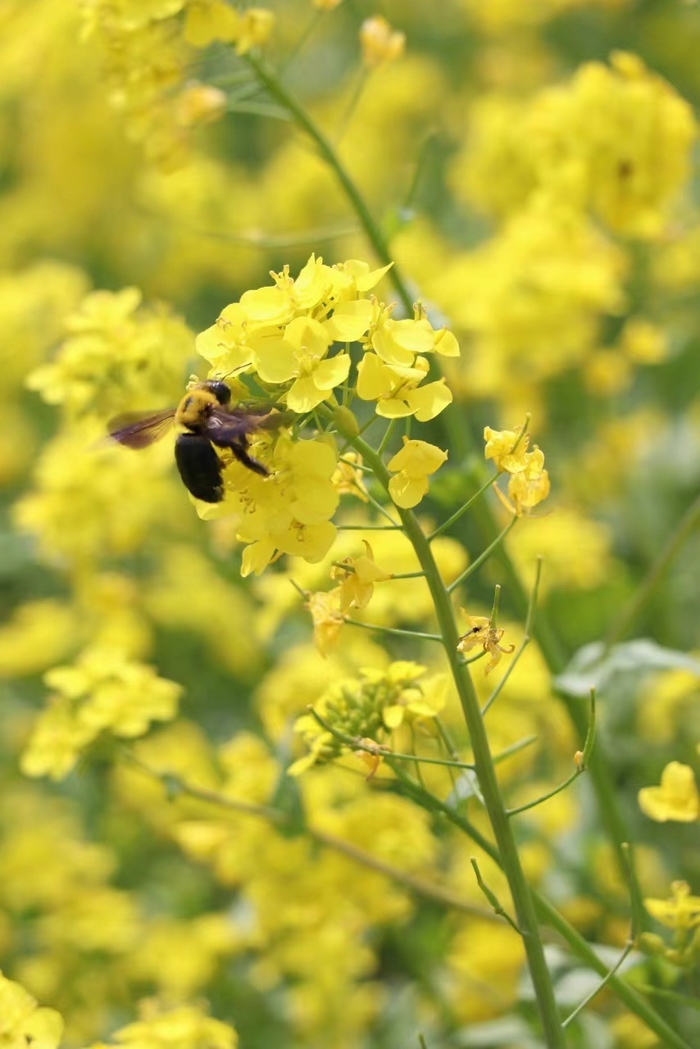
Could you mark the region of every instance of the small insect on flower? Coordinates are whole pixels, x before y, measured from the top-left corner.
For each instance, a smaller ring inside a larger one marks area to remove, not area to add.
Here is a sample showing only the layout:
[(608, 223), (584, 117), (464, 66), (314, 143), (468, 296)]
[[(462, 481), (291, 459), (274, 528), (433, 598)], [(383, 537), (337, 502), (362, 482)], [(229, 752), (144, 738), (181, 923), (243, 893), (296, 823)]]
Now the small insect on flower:
[(210, 380), (196, 385), (184, 396), (177, 407), (154, 413), (125, 413), (112, 420), (108, 427), (111, 438), (121, 444), (134, 449), (145, 448), (164, 436), (173, 423), (184, 428), (175, 441), (175, 460), (183, 483), (194, 497), (208, 503), (221, 502), (224, 497), (222, 474), (225, 464), (215, 449), (228, 449), (238, 461), (253, 472), (263, 477), (270, 475), (267, 467), (248, 453), (250, 436), (260, 430), (271, 430), (287, 424), (289, 416), (285, 413), (260, 407), (230, 408), (231, 390), (224, 381)]

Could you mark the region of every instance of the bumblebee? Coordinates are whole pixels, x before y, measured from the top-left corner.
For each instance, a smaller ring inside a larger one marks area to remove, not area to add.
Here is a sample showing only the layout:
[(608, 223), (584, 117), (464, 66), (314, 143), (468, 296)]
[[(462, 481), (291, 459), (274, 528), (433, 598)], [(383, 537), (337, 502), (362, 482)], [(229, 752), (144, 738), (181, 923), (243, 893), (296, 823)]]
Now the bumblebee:
[(287, 414), (265, 408), (230, 408), (231, 390), (223, 381), (204, 381), (188, 391), (177, 407), (153, 414), (127, 413), (112, 420), (108, 428), (111, 439), (129, 448), (142, 449), (160, 439), (174, 423), (183, 428), (175, 443), (175, 460), (182, 482), (194, 497), (208, 503), (221, 502), (224, 497), (222, 473), (225, 465), (215, 448), (228, 449), (238, 461), (251, 471), (265, 478), (270, 474), (265, 465), (249, 455), (249, 437), (257, 431), (275, 429), (289, 421)]

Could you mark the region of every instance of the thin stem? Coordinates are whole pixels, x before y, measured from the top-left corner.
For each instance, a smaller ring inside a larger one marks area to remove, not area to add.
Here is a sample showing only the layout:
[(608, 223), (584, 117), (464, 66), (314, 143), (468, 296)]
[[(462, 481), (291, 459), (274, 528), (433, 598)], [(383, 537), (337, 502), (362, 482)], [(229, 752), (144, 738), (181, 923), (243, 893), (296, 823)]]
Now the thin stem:
[(384, 452), (395, 426), (396, 421), (395, 419), (391, 419), (388, 424), (380, 442), (377, 452), (378, 456), (382, 456)]
[(610, 648), (624, 637), (641, 612), (648, 603), (659, 585), (665, 573), (687, 539), (700, 522), (700, 496), (698, 496), (685, 513), (667, 540), (666, 543), (627, 607), (613, 624), (605, 639), (605, 648)]
[(431, 542), (446, 531), (462, 517), (469, 509), (475, 501), (488, 491), (499, 476), (497, 472), (488, 478), (486, 482), (453, 514), (441, 525), (432, 532), (428, 539)]
[(426, 757), (411, 753), (398, 753), (379, 744), (372, 745), (364, 743), (359, 737), (352, 737), (334, 727), (310, 705), (307, 709), (314, 719), (327, 731), (345, 745), (356, 751), (366, 752), (374, 756), (380, 755), (389, 765), (393, 759), (443, 766), (465, 770), (474, 770), (474, 764), (459, 761)]
[(538, 737), (535, 735), (531, 735), (520, 740), (494, 755), (493, 759), (494, 764), (498, 764), (536, 742)]
[(441, 635), (426, 633), (404, 629), (387, 627), (382, 625), (367, 623), (348, 618), (345, 624), (357, 627), (394, 636), (405, 637), (414, 640), (423, 640), (441, 643), (443, 639)]
[(567, 788), (583, 773), (584, 769), (579, 767), (564, 781), (556, 787), (547, 793), (530, 802), (515, 808), (508, 808), (507, 814), (510, 818), (536, 807), (550, 799)]
[(610, 975), (608, 968), (586, 941), (541, 893), (534, 889), (533, 894), (536, 909), (542, 920), (556, 930), (576, 955), (589, 967), (604, 977), (608, 977), (608, 985), (618, 998), (650, 1028), (658, 1037), (664, 1049), (693, 1049), (690, 1045), (672, 1028), (666, 1022), (636, 989), (615, 973)]
[[(315, 143), (321, 155), (333, 172), (357, 216), (378, 259), (385, 266), (393, 263), (387, 244), (362, 195), (339, 158), (331, 142), (316, 124), (303, 106), (296, 98), (280, 81), (272, 69), (263, 60), (249, 52), (245, 57), (261, 83), (275, 99), (293, 115), (299, 125)], [(413, 298), (394, 264), (389, 276), (409, 317), (413, 312)]]
[(401, 580), (417, 578), (424, 578), (426, 574), (422, 571), (415, 571), (417, 572), (412, 572), (392, 574), (391, 580)]
[(589, 724), (583, 750), (577, 757), (577, 766), (573, 773), (561, 784), (546, 794), (531, 802), (515, 808), (507, 810), (508, 817), (512, 817), (535, 807), (548, 800), (569, 787), (587, 768), (595, 743), (596, 719), (596, 696), (595, 689), (591, 689)]
[(517, 522), (517, 517), (512, 517), (508, 524), (474, 562), (472, 562), (447, 588), (447, 592), (451, 593), (482, 565), (502, 542)]
[(625, 947), (620, 957), (615, 965), (592, 991), (588, 994), (562, 1023), (563, 1028), (568, 1027), (591, 1001), (605, 988), (612, 978), (619, 970), (633, 948), (633, 943), (630, 941)]
[(369, 501), (381, 515), (385, 517), (393, 525), (400, 528), (402, 525), (398, 524), (382, 504), (368, 492), (364, 492), (364, 494)]
[(365, 525), (343, 524), (339, 524), (335, 526), (338, 530), (349, 531), (398, 531), (402, 530), (402, 525), (383, 525), (369, 524)]
[(470, 862), (475, 874), (478, 886), (493, 908), (494, 913), (502, 917), (513, 929), (518, 935), (522, 936), (523, 934), (511, 917), (507, 913), (494, 893), (485, 883), (481, 874), (477, 859), (471, 856)]
[[(341, 854), (363, 866), (389, 878), (398, 884), (402, 884), (417, 895), (445, 906), (489, 920), (499, 920), (491, 911), (464, 900), (449, 891), (425, 881), (390, 865), (350, 843), (325, 832), (306, 825), (303, 831), (311, 840)], [(271, 807), (250, 803), (192, 785), (170, 773), (162, 773), (144, 763), (130, 751), (123, 750), (125, 758), (145, 773), (161, 783), (170, 796), (180, 794), (234, 813), (264, 820), (280, 828), (284, 828), (288, 818), (285, 814)]]
[(338, 126), (334, 138), (334, 145), (336, 149), (339, 147), (340, 143), (346, 132), (355, 109), (359, 102), (367, 82), (368, 67), (362, 65), (343, 113), (338, 123)]

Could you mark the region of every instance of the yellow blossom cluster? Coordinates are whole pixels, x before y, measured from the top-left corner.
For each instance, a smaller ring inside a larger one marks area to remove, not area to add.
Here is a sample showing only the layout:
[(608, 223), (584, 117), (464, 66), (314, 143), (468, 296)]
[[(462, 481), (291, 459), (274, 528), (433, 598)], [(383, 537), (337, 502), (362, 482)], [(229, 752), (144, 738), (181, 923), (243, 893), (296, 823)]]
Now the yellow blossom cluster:
[(22, 761), (23, 772), (31, 776), (47, 775), (60, 780), (73, 768), (82, 750), (107, 729), (119, 737), (132, 738), (144, 734), (152, 720), (170, 720), (175, 716), (178, 698), (182, 690), (178, 684), (158, 677), (152, 667), (127, 660), (119, 650), (93, 647), (84, 651), (74, 666), (57, 666), (45, 675), (45, 683), (52, 691), (49, 705), (36, 722)]
[(360, 679), (338, 682), (320, 697), (309, 714), (303, 715), (295, 723), (295, 731), (301, 735), (309, 751), (292, 766), (291, 773), (298, 775), (315, 764), (331, 761), (352, 746), (354, 741), (378, 744), (406, 721), (412, 724), (427, 718), (435, 718), (445, 703), (446, 680), (440, 676), (422, 681), (427, 668), (414, 663), (394, 662), (385, 670), (365, 669)]
[(20, 984), (8, 979), (0, 971), (0, 1036), (4, 1045), (11, 1049), (16, 1049), (34, 1042), (48, 1049), (57, 1049), (61, 1039), (63, 1024), (61, 1017), (55, 1010), (39, 1007), (34, 999), (24, 989)]

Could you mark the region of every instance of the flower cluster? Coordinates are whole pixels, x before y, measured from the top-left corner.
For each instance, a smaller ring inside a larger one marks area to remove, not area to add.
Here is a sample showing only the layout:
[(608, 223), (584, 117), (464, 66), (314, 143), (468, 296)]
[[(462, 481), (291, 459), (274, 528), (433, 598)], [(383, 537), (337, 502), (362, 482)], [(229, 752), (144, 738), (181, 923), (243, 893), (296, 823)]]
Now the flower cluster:
[(197, 337), (197, 351), (221, 374), (250, 371), (294, 412), (303, 416), (331, 398), (334, 389), (348, 380), (352, 361), (345, 344), (359, 342), (364, 353), (358, 365), (357, 392), (361, 399), (376, 402), (376, 412), (389, 418), (416, 415), (421, 422), (432, 418), (445, 408), (452, 398), (443, 381), (421, 385), (428, 372), (426, 353), (454, 357), (460, 352), (454, 336), (445, 329), (435, 331), (422, 310), (417, 308), (414, 319), (394, 320), (392, 310), (368, 295), (390, 267), (371, 271), (366, 263), (353, 260), (331, 267), (312, 255), (295, 280), (287, 270), (273, 275), (274, 285), (246, 292), (239, 301), (224, 308), (215, 324)]
[(153, 720), (169, 720), (175, 717), (181, 686), (158, 676), (152, 667), (129, 660), (120, 651), (94, 647), (85, 651), (74, 665), (56, 667), (45, 674), (45, 682), (54, 692), (49, 705), (37, 720), (22, 759), (22, 768), (26, 775), (37, 776), (47, 775), (60, 780), (72, 770), (81, 752), (103, 732), (108, 730), (118, 737), (131, 738), (143, 735)]
[(303, 715), (295, 722), (295, 731), (301, 735), (310, 751), (290, 768), (291, 774), (299, 774), (314, 765), (331, 761), (352, 748), (352, 741), (379, 744), (405, 722), (412, 723), (436, 717), (445, 702), (445, 680), (441, 675), (421, 681), (428, 668), (412, 662), (394, 662), (384, 671), (365, 669), (360, 678), (336, 683), (314, 704), (313, 713)]
[(15, 1049), (35, 1043), (45, 1049), (57, 1049), (61, 1039), (63, 1028), (63, 1022), (59, 1014), (53, 1009), (39, 1007), (33, 997), (18, 983), (10, 980), (0, 973), (0, 1036), (1, 1044), (9, 1049)]
[(48, 404), (61, 405), (68, 419), (89, 415), (100, 416), (103, 422), (110, 416), (126, 409), (163, 407), (179, 399), (185, 363), (191, 351), (191, 335), (185, 324), (165, 308), (147, 308), (143, 306), (141, 292), (135, 288), (127, 288), (115, 293), (105, 291), (93, 292), (85, 297), (77, 310), (65, 319), (66, 336), (53, 360), (36, 368), (27, 379), (27, 387), (38, 392)]
[[(623, 234), (645, 237), (658, 236), (666, 223), (670, 204), (687, 178), (691, 148), (698, 129), (691, 108), (664, 79), (648, 71), (640, 59), (629, 53), (614, 52), (609, 67), (597, 61), (583, 65), (569, 83), (544, 89), (530, 101), (517, 105), (509, 99), (486, 97), (483, 112), (475, 114), (475, 135), (459, 166), (468, 196), (481, 207), (492, 212), (513, 211), (538, 194), (545, 197), (550, 207), (561, 206), (594, 213), (610, 228)], [(504, 195), (501, 173), (504, 163), (508, 163), (509, 195)]]
[(141, 145), (148, 160), (168, 171), (180, 166), (188, 159), (190, 133), (194, 127), (219, 119), (226, 111), (226, 96), (219, 88), (187, 79), (188, 66), (196, 59), (196, 50), (217, 41), (234, 44), (237, 52), (242, 54), (266, 41), (274, 26), (274, 15), (264, 8), (251, 8), (239, 13), (222, 0), (164, 0), (151, 3), (123, 0), (118, 5), (106, 0), (88, 0), (83, 5), (83, 33), (86, 40), (97, 45), (101, 53), (106, 78), (110, 86), (109, 99), (111, 106), (123, 115), (128, 136)]

